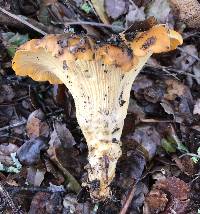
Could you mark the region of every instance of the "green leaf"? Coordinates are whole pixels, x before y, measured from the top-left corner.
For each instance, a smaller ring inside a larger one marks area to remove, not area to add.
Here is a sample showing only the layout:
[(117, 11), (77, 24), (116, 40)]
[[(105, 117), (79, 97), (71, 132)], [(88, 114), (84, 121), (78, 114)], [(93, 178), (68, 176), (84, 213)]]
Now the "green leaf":
[(172, 153), (176, 152), (176, 145), (173, 143), (172, 143), (166, 139), (164, 137), (161, 141), (161, 145), (167, 153)]
[(86, 2), (82, 4), (81, 8), (85, 13), (90, 14), (88, 13), (92, 12), (92, 8), (89, 3)]
[(177, 142), (177, 149), (182, 152), (185, 153), (183, 152), (189, 153), (189, 151), (187, 147), (180, 142)]
[(200, 146), (197, 150), (197, 154), (200, 155)]
[(195, 163), (197, 163), (199, 160), (200, 159), (196, 157), (192, 157), (191, 160)]
[(15, 53), (17, 48), (21, 45), (28, 41), (29, 39), (28, 34), (22, 35), (18, 33), (15, 34), (11, 32), (9, 32), (2, 34), (2, 35), (5, 42), (5, 45), (7, 49), (9, 56), (13, 57)]

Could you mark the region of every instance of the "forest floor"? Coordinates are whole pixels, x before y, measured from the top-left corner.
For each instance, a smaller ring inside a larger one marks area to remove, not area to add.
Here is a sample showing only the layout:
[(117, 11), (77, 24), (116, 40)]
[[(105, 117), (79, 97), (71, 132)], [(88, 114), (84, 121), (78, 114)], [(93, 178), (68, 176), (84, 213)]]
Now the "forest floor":
[[(187, 17), (182, 16), (175, 6), (166, 0), (106, 0), (102, 1), (68, 0), (0, 0), (0, 213), (58, 214), (63, 213), (89, 214), (104, 213), (130, 213), (134, 214), (141, 213), (147, 214), (160, 213), (164, 214), (179, 213), (195, 214), (200, 213), (200, 92), (200, 58), (198, 57), (200, 48), (200, 35), (195, 20), (187, 22)], [(35, 38), (42, 38), (46, 33), (83, 32), (98, 38), (107, 37), (123, 31), (137, 21), (141, 21), (153, 15), (159, 23), (164, 23), (180, 32), (184, 39), (184, 43), (177, 50), (162, 54), (153, 55), (138, 76), (132, 87), (129, 107), (122, 134), (123, 154), (118, 163), (115, 178), (111, 185), (112, 197), (104, 202), (93, 203), (86, 188), (69, 188), (75, 183), (69, 179), (72, 175), (80, 185), (87, 179), (87, 173), (85, 167), (87, 163), (87, 145), (77, 122), (74, 103), (71, 95), (64, 85), (51, 85), (47, 82), (36, 82), (29, 78), (16, 76), (12, 68), (11, 62), (17, 47), (29, 40)], [(105, 23), (101, 27), (96, 23)], [(199, 6), (197, 1), (193, 1)]]

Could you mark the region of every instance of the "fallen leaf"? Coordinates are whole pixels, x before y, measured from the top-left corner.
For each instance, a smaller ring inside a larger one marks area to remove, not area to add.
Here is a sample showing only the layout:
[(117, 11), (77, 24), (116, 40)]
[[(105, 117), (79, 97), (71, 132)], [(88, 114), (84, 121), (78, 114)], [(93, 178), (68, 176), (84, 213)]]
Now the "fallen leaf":
[(194, 57), (190, 56), (190, 54), (195, 56), (198, 57), (198, 53), (197, 48), (193, 45), (186, 45), (182, 47), (181, 48), (180, 52), (179, 52), (175, 55), (173, 60), (172, 61), (173, 66), (178, 69), (180, 69), (181, 71), (190, 72), (188, 71), (192, 70), (192, 66), (196, 60)]
[(17, 47), (18, 47), (28, 41), (29, 37), (28, 38), (28, 34), (22, 35), (18, 33), (15, 34), (10, 32), (6, 32), (8, 33), (2, 33), (3, 38), (4, 40), (4, 44), (7, 49), (8, 53), (11, 57), (13, 57), (16, 51)]
[(152, 2), (151, 0), (151, 4), (150, 2), (147, 7), (146, 12), (147, 17), (151, 17), (151, 16), (155, 17), (158, 21), (160, 23), (166, 23), (168, 21), (169, 15), (171, 10), (170, 5), (168, 0), (153, 0)]
[(68, 129), (67, 130), (66, 125), (58, 122), (57, 121), (54, 125), (54, 130), (51, 135), (51, 138), (49, 142), (49, 148), (47, 152), (50, 158), (59, 168), (65, 175), (65, 177), (69, 183), (69, 188), (71, 188), (75, 191), (79, 191), (79, 185), (73, 176), (78, 176), (82, 170), (78, 155), (78, 150), (73, 147), (76, 143), (72, 135)]
[(77, 196), (73, 194), (67, 194), (64, 198), (63, 202), (64, 210), (65, 213), (73, 213), (77, 214), (75, 213), (87, 214), (92, 212), (90, 205), (90, 203), (88, 202), (82, 203), (78, 203), (77, 198)]
[(118, 18), (122, 15), (126, 13), (128, 8), (128, 3), (127, 5), (128, 1), (126, 0), (105, 0), (105, 8), (107, 15), (113, 19), (117, 19)]
[(156, 190), (152, 189), (145, 199), (145, 201), (143, 211), (144, 214), (148, 214), (159, 213), (165, 210), (165, 208), (168, 202), (167, 194), (165, 193), (161, 190), (155, 189)]
[(199, 12), (200, 8), (200, 4), (198, 0), (170, 0), (174, 8), (174, 11), (177, 13), (180, 20), (181, 21), (188, 25), (188, 27), (195, 28), (199, 28), (200, 26), (200, 17)]
[(42, 214), (47, 213), (46, 206), (49, 200), (51, 195), (50, 193), (39, 192), (37, 193), (36, 193), (32, 200), (29, 212), (29, 214)]
[(36, 169), (35, 167), (31, 166), (32, 167), (28, 167), (27, 170), (27, 180), (28, 184), (35, 186), (40, 186), (43, 180), (44, 180), (44, 176), (46, 172), (46, 170), (44, 169)]
[(36, 193), (32, 200), (29, 212), (27, 213), (32, 214), (42, 214), (46, 213), (51, 214), (58, 213), (58, 214), (62, 213), (62, 209), (63, 209), (61, 193), (60, 192), (50, 193), (39, 192), (37, 193)]
[(43, 112), (39, 109), (37, 110), (36, 110), (30, 114), (28, 119), (27, 122), (26, 128), (27, 132), (27, 136), (28, 135), (30, 139), (36, 138), (41, 136), (46, 137), (50, 136), (49, 135), (49, 128), (48, 124), (44, 121), (45, 116)]
[(19, 147), (14, 144), (8, 143), (10, 144), (6, 144), (6, 143), (4, 144), (0, 144), (0, 162), (5, 165), (8, 166), (9, 166), (13, 165), (13, 161), (11, 155), (11, 154), (16, 152), (17, 151)]
[(6, 85), (2, 84), (1, 86), (0, 84), (0, 103), (7, 102), (11, 102), (15, 96), (15, 93), (12, 87), (13, 86), (11, 86), (7, 84)]
[[(170, 214), (172, 209), (175, 213), (183, 214), (186, 213), (186, 210), (189, 203), (189, 193), (190, 189), (188, 184), (178, 178), (174, 177), (169, 177), (167, 178), (158, 180), (153, 186), (153, 188), (147, 196), (145, 200), (145, 210), (148, 211), (155, 211), (153, 212), (147, 212), (144, 214), (155, 213), (159, 213), (161, 210), (163, 214)], [(163, 197), (152, 197), (155, 193), (156, 193), (157, 196), (159, 195)]]
[(200, 115), (200, 99), (197, 99), (197, 100), (194, 106), (193, 113), (194, 114), (196, 114)]
[(157, 146), (159, 146), (161, 142), (161, 139), (159, 134), (154, 127), (150, 126), (143, 126), (135, 129), (134, 133), (127, 136), (125, 137), (129, 140), (133, 140), (133, 141), (137, 142), (146, 158), (148, 159), (152, 159), (156, 153)]
[(40, 153), (48, 148), (47, 143), (45, 138), (39, 137), (34, 139), (33, 139), (26, 142), (17, 150), (17, 155), (21, 163), (30, 166), (28, 165), (33, 165), (39, 163), (40, 161)]
[(137, 8), (139, 7), (133, 2), (130, 3), (132, 4), (129, 4), (128, 12), (126, 16), (126, 27), (129, 27), (130, 26), (137, 21), (141, 21), (145, 20), (145, 18), (144, 7)]

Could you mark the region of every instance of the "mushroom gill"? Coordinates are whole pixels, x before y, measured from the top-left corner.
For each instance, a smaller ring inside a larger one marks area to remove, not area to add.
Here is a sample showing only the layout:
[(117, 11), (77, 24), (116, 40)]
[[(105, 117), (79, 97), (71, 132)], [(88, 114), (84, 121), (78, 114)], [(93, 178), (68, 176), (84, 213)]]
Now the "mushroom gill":
[(88, 185), (91, 197), (95, 200), (103, 200), (110, 196), (110, 185), (115, 175), (115, 170), (117, 162), (121, 154), (121, 143), (120, 139), (125, 117), (126, 117), (132, 83), (144, 64), (152, 54), (172, 50), (182, 43), (182, 39), (180, 35), (174, 31), (170, 30), (163, 25), (158, 25), (148, 31), (138, 34), (134, 40), (117, 45), (107, 43), (91, 46), (91, 42), (86, 36), (66, 35), (49, 35), (40, 40), (32, 40), (21, 46), (14, 56), (13, 63), (13, 68), (18, 76), (28, 76), (37, 81), (48, 81), (53, 84), (57, 84), (64, 83), (70, 91), (74, 99), (76, 107), (76, 114), (78, 122), (87, 142), (89, 167), (87, 167), (88, 173)]

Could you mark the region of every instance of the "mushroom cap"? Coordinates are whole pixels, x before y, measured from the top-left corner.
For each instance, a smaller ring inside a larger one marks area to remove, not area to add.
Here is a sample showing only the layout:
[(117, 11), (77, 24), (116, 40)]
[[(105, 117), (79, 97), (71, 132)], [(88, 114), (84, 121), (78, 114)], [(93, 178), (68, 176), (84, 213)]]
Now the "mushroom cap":
[(177, 32), (173, 30), (168, 29), (165, 25), (158, 25), (154, 26), (149, 30), (138, 34), (134, 40), (130, 43), (130, 45), (134, 53), (134, 55), (142, 57), (143, 56), (150, 52), (154, 53), (158, 53), (170, 51), (176, 49), (179, 44), (180, 46), (183, 42), (181, 35)]
[(48, 81), (52, 84), (60, 84), (63, 82), (57, 77), (59, 72), (67, 72), (68, 68), (72, 67), (71, 65), (78, 59), (87, 61), (96, 60), (102, 60), (102, 64), (115, 65), (122, 68), (122, 70), (127, 71), (131, 69), (133, 65), (133, 61), (135, 64), (137, 61), (134, 57), (134, 61), (131, 51), (128, 47), (122, 48), (115, 45), (107, 44), (92, 47), (89, 39), (85, 36), (79, 36), (66, 34), (64, 35), (48, 35), (41, 39), (34, 39), (26, 43), (19, 48), (16, 53), (14, 57), (12, 62), (12, 66), (18, 76), (30, 76), (33, 80), (40, 81)]
[(60, 84), (64, 81), (58, 77), (60, 72), (67, 72), (67, 70), (71, 68), (75, 61), (79, 59), (89, 61), (94, 60), (101, 60), (102, 64), (113, 65), (120, 68), (125, 72), (129, 71), (138, 65), (139, 61), (149, 53), (159, 53), (173, 50), (183, 42), (181, 35), (173, 30), (169, 30), (165, 25), (156, 25), (149, 30), (138, 34), (132, 42), (121, 42), (120, 46), (106, 43), (98, 45), (90, 38), (84, 35), (80, 36), (72, 34), (54, 35), (48, 35), (41, 39), (34, 39), (21, 46), (17, 51), (13, 59), (12, 66), (18, 76), (30, 76), (33, 80), (40, 81), (48, 81), (52, 84)]

